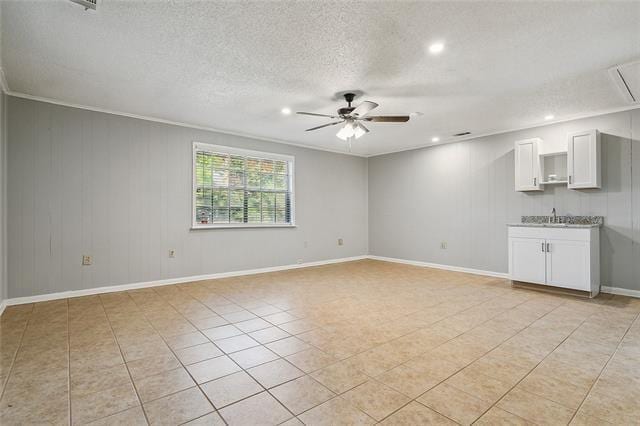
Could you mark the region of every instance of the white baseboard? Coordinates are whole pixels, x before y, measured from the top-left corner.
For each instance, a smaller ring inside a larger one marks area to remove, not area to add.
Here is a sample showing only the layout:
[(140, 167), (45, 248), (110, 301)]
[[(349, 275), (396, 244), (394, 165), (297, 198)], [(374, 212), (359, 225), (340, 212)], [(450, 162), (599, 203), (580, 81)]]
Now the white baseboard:
[(617, 295), (627, 296), (636, 298), (640, 298), (640, 290), (633, 290), (615, 287), (603, 286), (601, 286), (601, 292), (606, 293)]
[[(379, 256), (369, 255), (368, 258), (371, 259), (391, 262), (412, 265), (446, 270), (495, 277), (509, 279), (509, 274), (491, 271), (481, 270), (470, 268), (461, 267), (417, 261)], [(633, 290), (616, 287), (602, 286), (601, 285), (600, 292), (610, 294), (620, 295), (629, 297), (640, 298), (640, 290)]]
[(434, 263), (385, 257), (369, 255), (368, 258), (375, 260), (377, 260), (398, 263), (411, 265), (445, 270), (487, 276), (501, 278), (509, 278), (509, 274), (505, 273), (468, 268)]
[(10, 298), (2, 301), (0, 309), (0, 315), (6, 306), (48, 301), (62, 299), (137, 289), (184, 283), (198, 281), (264, 273), (326, 265), (346, 262), (367, 259), (367, 255), (333, 259), (295, 264), (261, 268), (209, 274), (175, 278), (153, 281), (100, 287), (82, 290), (67, 291), (33, 296)]
[[(119, 285), (98, 287), (90, 289), (69, 291), (32, 296), (5, 299), (0, 302), (0, 316), (8, 306), (47, 301), (106, 293), (184, 283), (198, 281), (281, 271), (340, 263), (368, 259), (391, 262), (472, 274), (508, 279), (509, 275), (505, 273), (418, 261), (370, 255), (363, 255), (350, 257), (278, 266), (201, 275)], [(602, 286), (600, 292), (640, 298), (640, 291), (614, 287)]]

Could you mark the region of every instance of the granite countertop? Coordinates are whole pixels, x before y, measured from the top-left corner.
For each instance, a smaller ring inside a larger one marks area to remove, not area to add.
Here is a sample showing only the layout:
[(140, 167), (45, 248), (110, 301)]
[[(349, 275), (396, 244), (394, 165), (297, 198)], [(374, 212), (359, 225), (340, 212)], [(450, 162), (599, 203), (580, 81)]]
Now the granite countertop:
[(604, 216), (558, 216), (554, 219), (550, 216), (521, 216), (521, 223), (511, 223), (506, 226), (523, 227), (541, 227), (564, 228), (585, 228), (602, 227), (604, 220)]
[(506, 226), (515, 227), (538, 227), (561, 228), (588, 228), (601, 227), (601, 224), (582, 224), (560, 223), (510, 223)]

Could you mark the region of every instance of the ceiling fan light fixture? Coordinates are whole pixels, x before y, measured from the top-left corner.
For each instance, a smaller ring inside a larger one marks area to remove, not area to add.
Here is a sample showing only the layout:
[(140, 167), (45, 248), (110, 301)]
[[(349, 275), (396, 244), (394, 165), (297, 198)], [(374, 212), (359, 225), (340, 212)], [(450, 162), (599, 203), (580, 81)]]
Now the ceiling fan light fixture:
[(346, 122), (344, 126), (337, 132), (336, 136), (342, 140), (346, 140), (351, 137), (354, 136), (354, 131), (353, 124), (349, 122)]
[(423, 114), (419, 112), (415, 112), (410, 115), (395, 115), (391, 116), (383, 115), (368, 115), (371, 111), (379, 106), (377, 103), (369, 101), (363, 101), (357, 107), (352, 107), (351, 104), (355, 96), (353, 93), (345, 93), (344, 95), (349, 107), (338, 108), (337, 115), (332, 115), (298, 111), (296, 114), (303, 115), (323, 117), (339, 120), (306, 129), (305, 131), (312, 131), (344, 123), (336, 135), (339, 139), (351, 142), (353, 138), (358, 139), (370, 131), (363, 123), (364, 121), (378, 123), (404, 123), (409, 121), (410, 117)]
[(369, 132), (369, 131), (365, 126), (360, 123), (357, 123), (354, 130), (354, 135), (356, 139), (360, 138), (360, 137)]

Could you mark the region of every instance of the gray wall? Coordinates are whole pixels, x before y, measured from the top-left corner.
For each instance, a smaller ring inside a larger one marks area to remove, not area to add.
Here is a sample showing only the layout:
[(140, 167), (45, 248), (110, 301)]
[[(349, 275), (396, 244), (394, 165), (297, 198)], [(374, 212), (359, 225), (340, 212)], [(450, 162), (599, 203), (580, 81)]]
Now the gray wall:
[[(465, 267), (497, 272), (508, 272), (507, 223), (520, 221), (520, 215), (549, 214), (554, 206), (560, 214), (603, 215), (606, 223), (601, 234), (601, 285), (640, 290), (640, 108), (632, 111), (606, 115), (455, 143), (369, 158), (369, 238), (370, 254), (374, 255)], [(567, 132), (596, 128), (602, 132), (603, 189), (575, 191), (553, 186), (540, 193), (520, 193), (514, 191), (514, 160), (513, 141), (524, 138), (542, 137), (549, 151), (566, 145)], [(439, 249), (442, 241), (449, 243), (446, 250)]]
[[(325, 260), (366, 254), (368, 249), (367, 198), (367, 159), (158, 123), (9, 97), (8, 102), (8, 297), (16, 297), (230, 271)], [(191, 230), (191, 169), (192, 141), (197, 141), (295, 155), (296, 228)], [(81, 266), (82, 254), (90, 254), (94, 258), (92, 266)], [(175, 259), (168, 258), (169, 248), (177, 251)], [(337, 246), (337, 238), (344, 238), (344, 246)]]
[(7, 296), (7, 278), (6, 261), (7, 257), (6, 242), (6, 173), (7, 168), (6, 153), (6, 109), (5, 105), (7, 98), (2, 90), (0, 90), (0, 305)]

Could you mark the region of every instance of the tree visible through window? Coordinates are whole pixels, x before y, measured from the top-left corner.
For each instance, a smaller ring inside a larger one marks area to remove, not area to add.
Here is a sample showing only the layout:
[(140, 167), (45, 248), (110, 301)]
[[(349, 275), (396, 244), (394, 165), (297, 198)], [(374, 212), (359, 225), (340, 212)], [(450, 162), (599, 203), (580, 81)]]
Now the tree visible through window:
[(213, 227), (217, 225), (232, 224), (240, 226), (244, 224), (265, 224), (284, 225), (293, 223), (292, 211), (293, 197), (292, 187), (293, 169), (293, 158), (274, 154), (262, 153), (195, 143), (194, 148), (194, 227)]

